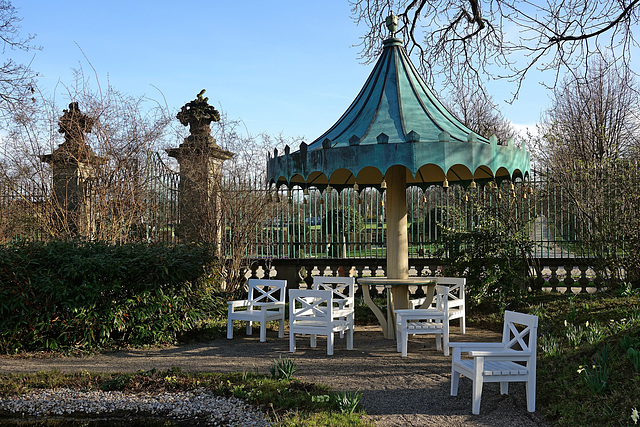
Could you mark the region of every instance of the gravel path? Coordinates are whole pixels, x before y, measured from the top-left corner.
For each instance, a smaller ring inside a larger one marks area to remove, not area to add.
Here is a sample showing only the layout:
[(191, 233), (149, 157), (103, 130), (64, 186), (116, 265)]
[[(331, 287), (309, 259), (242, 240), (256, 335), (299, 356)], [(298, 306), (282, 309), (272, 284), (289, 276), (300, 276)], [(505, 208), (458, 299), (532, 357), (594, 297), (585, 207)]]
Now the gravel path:
[[(498, 384), (484, 384), (480, 416), (471, 415), (471, 381), (462, 378), (457, 398), (449, 396), (450, 378), (450, 358), (435, 350), (434, 337), (417, 336), (410, 339), (408, 358), (402, 358), (395, 350), (395, 342), (383, 338), (379, 327), (361, 326), (356, 328), (353, 351), (347, 351), (345, 341), (337, 338), (333, 357), (326, 356), (326, 342), (322, 337), (318, 337), (318, 348), (309, 348), (308, 339), (298, 338), (296, 353), (288, 353), (288, 339), (278, 339), (276, 331), (268, 331), (267, 343), (259, 343), (257, 331), (251, 337), (240, 333), (232, 340), (221, 339), (203, 343), (171, 347), (122, 351), (81, 358), (30, 358), (0, 357), (0, 372), (14, 373), (43, 371), (56, 369), (65, 372), (85, 370), (97, 372), (148, 370), (154, 368), (161, 370), (177, 367), (189, 372), (212, 372), (256, 371), (267, 374), (274, 358), (281, 356), (294, 359), (298, 368), (296, 377), (302, 380), (327, 384), (336, 390), (352, 391), (359, 390), (363, 395), (362, 404), (377, 426), (546, 426), (538, 413), (531, 414), (526, 411), (524, 384), (510, 384), (510, 396), (500, 396)], [(454, 326), (450, 341), (499, 341), (499, 334), (467, 327), (467, 334), (461, 335)]]

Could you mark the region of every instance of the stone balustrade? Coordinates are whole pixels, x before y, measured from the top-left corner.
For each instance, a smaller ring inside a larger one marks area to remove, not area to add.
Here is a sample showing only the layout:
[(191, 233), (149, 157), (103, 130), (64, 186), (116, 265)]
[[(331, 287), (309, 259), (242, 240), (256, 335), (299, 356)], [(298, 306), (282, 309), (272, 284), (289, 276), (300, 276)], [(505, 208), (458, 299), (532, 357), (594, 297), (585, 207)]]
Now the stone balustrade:
[[(385, 276), (386, 260), (383, 258), (349, 259), (310, 259), (283, 259), (261, 260), (255, 261), (246, 276), (256, 278), (262, 278), (268, 273), (271, 278), (287, 279), (290, 288), (310, 286), (314, 275), (324, 275), (329, 276), (350, 275), (355, 277), (374, 276)], [(596, 273), (591, 259), (567, 258), (539, 258), (534, 261), (533, 278), (529, 282), (529, 289), (563, 293), (570, 291), (576, 293), (592, 293), (605, 288), (605, 279)], [(447, 265), (438, 259), (418, 259), (409, 259), (410, 276), (428, 276), (447, 275)], [(412, 290), (412, 297), (419, 297), (424, 295), (424, 289), (417, 287)], [(383, 288), (372, 290), (372, 296), (382, 296)], [(361, 290), (357, 284), (356, 295), (361, 295)]]

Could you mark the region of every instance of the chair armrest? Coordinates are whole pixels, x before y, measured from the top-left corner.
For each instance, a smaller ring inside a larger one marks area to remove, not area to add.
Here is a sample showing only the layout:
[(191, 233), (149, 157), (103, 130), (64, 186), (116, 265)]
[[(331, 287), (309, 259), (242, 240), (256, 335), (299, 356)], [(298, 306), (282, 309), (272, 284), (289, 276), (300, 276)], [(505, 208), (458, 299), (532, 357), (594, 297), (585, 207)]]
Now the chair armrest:
[(256, 303), (251, 303), (252, 306), (257, 307), (269, 309), (272, 308), (277, 308), (284, 307), (286, 303), (282, 302), (260, 302)]
[(504, 349), (504, 344), (501, 342), (493, 343), (483, 342), (450, 342), (449, 345), (452, 348), (459, 348), (461, 352), (467, 353), (471, 351), (481, 351), (485, 350), (492, 351), (500, 349)]
[(251, 305), (249, 300), (234, 300), (232, 301), (228, 301), (227, 303), (229, 307), (242, 307)]
[(511, 350), (495, 351), (489, 350), (485, 351), (481, 350), (472, 350), (468, 351), (468, 355), (472, 357), (484, 357), (491, 358), (495, 357), (500, 358), (509, 358), (530, 357), (532, 352), (526, 351)]
[(334, 300), (334, 304), (335, 302), (341, 310), (342, 309), (347, 305), (353, 305), (354, 303), (354, 299), (353, 297), (349, 297), (347, 298), (336, 300)]
[(449, 308), (453, 308), (458, 307), (466, 305), (465, 304), (464, 300), (460, 299), (456, 299), (454, 300), (448, 300), (448, 304), (447, 302)]

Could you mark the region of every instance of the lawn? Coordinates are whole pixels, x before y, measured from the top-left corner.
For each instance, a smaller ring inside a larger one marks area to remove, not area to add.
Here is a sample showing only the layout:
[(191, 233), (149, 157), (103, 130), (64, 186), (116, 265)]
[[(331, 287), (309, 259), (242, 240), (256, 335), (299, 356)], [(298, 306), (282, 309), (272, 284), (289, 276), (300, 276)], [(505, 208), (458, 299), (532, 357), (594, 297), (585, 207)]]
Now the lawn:
[[(541, 411), (548, 422), (557, 426), (594, 425), (632, 425), (631, 415), (634, 408), (640, 408), (640, 297), (637, 292), (626, 295), (612, 295), (604, 293), (591, 295), (585, 294), (574, 295), (544, 294), (532, 295), (521, 301), (513, 303), (511, 309), (539, 316), (537, 380), (537, 399), (536, 410)], [(500, 316), (492, 313), (479, 313), (469, 315), (469, 325), (500, 330), (502, 323)]]

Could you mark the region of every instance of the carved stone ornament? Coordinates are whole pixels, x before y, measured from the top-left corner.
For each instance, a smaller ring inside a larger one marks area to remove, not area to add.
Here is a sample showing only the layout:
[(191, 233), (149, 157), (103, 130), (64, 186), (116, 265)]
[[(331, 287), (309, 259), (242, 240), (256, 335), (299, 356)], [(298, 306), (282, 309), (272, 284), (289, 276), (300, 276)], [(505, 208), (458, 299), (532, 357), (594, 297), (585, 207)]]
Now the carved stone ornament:
[(54, 161), (58, 162), (87, 163), (101, 163), (104, 161), (97, 157), (89, 145), (85, 142), (86, 138), (85, 134), (90, 133), (95, 123), (95, 119), (81, 112), (77, 102), (73, 102), (69, 104), (68, 109), (64, 109), (63, 114), (58, 121), (59, 127), (58, 132), (64, 135), (64, 141), (52, 154), (40, 156), (41, 160), (48, 163)]
[(210, 126), (210, 122), (216, 122), (220, 120), (220, 115), (216, 108), (208, 104), (208, 97), (204, 98), (205, 88), (198, 94), (196, 99), (185, 104), (176, 116), (182, 125), (189, 126), (191, 135), (187, 138), (187, 142), (203, 142), (215, 145), (215, 141), (210, 134), (211, 131)]
[(65, 142), (84, 142), (85, 133), (90, 133), (94, 124), (95, 120), (81, 112), (77, 102), (73, 102), (69, 104), (69, 108), (64, 110), (59, 122), (59, 128), (58, 132), (65, 134)]

